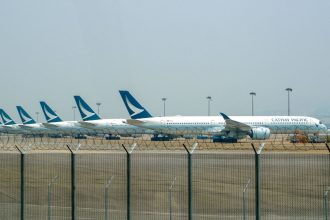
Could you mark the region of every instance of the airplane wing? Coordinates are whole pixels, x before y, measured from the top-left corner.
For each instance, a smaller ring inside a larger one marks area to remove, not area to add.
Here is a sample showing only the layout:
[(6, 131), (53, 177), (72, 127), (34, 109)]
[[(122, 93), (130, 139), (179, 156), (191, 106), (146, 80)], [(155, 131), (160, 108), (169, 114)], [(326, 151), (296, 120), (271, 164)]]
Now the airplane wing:
[(85, 121), (79, 121), (78, 123), (81, 127), (86, 128), (94, 128), (96, 125), (93, 123), (92, 123)]
[(25, 125), (19, 124), (21, 125), (17, 125), (21, 128), (24, 129), (32, 129), (32, 127)]
[(221, 133), (224, 129), (224, 127), (220, 126), (216, 126), (218, 127), (213, 127), (206, 129), (206, 132), (213, 134), (217, 134)]
[(55, 129), (59, 127), (59, 126), (56, 125), (51, 123), (43, 123), (41, 124), (47, 128), (51, 129)]
[(223, 118), (224, 118), (225, 122), (225, 130), (231, 130), (245, 132), (249, 132), (252, 128), (252, 127), (246, 124), (230, 119), (226, 114), (222, 113), (220, 113)]
[(4, 126), (4, 128), (9, 130), (12, 129), (13, 129), (13, 127), (8, 125), (2, 125), (3, 128)]
[(142, 125), (146, 122), (140, 120), (132, 119), (126, 119), (126, 123), (131, 125), (138, 126), (144, 126)]

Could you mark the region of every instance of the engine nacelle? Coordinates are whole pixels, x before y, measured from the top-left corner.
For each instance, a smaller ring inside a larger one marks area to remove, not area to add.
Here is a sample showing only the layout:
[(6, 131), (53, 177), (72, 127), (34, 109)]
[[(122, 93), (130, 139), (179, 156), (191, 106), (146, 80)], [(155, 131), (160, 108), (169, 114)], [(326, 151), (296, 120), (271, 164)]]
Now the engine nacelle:
[(270, 129), (268, 128), (262, 127), (258, 127), (256, 128), (252, 128), (252, 130), (250, 132), (249, 136), (254, 140), (264, 140), (269, 138), (270, 136)]

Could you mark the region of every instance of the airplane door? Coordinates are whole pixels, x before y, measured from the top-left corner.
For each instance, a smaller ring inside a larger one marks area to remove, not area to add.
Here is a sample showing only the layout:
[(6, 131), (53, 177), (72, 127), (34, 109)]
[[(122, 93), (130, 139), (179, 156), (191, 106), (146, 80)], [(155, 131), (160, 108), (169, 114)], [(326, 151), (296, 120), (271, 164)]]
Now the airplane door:
[(161, 126), (163, 127), (162, 131), (165, 132), (166, 132), (166, 127), (167, 129), (166, 125), (166, 121), (162, 119), (160, 122), (161, 122)]

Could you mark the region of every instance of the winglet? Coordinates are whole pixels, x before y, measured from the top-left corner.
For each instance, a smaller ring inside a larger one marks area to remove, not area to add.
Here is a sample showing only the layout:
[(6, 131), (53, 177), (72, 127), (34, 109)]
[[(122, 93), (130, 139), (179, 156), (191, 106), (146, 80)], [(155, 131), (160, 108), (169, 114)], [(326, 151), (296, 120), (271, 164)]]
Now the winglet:
[(230, 120), (230, 118), (225, 114), (221, 112), (220, 111), (220, 115), (226, 120)]
[(83, 121), (96, 120), (97, 120), (101, 119), (98, 114), (94, 112), (92, 108), (79, 96), (75, 95), (74, 98), (75, 100), (80, 113), (83, 120)]
[(124, 103), (130, 115), (131, 119), (135, 119), (148, 118), (152, 117), (150, 113), (131, 95), (129, 91), (121, 90), (119, 92)]

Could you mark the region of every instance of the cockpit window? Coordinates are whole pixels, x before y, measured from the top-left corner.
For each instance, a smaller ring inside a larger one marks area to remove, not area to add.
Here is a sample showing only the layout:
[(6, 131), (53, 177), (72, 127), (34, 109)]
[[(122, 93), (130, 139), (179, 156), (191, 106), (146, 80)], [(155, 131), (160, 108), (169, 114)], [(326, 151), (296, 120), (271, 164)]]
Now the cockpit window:
[(323, 124), (320, 120), (319, 123), (319, 124)]

